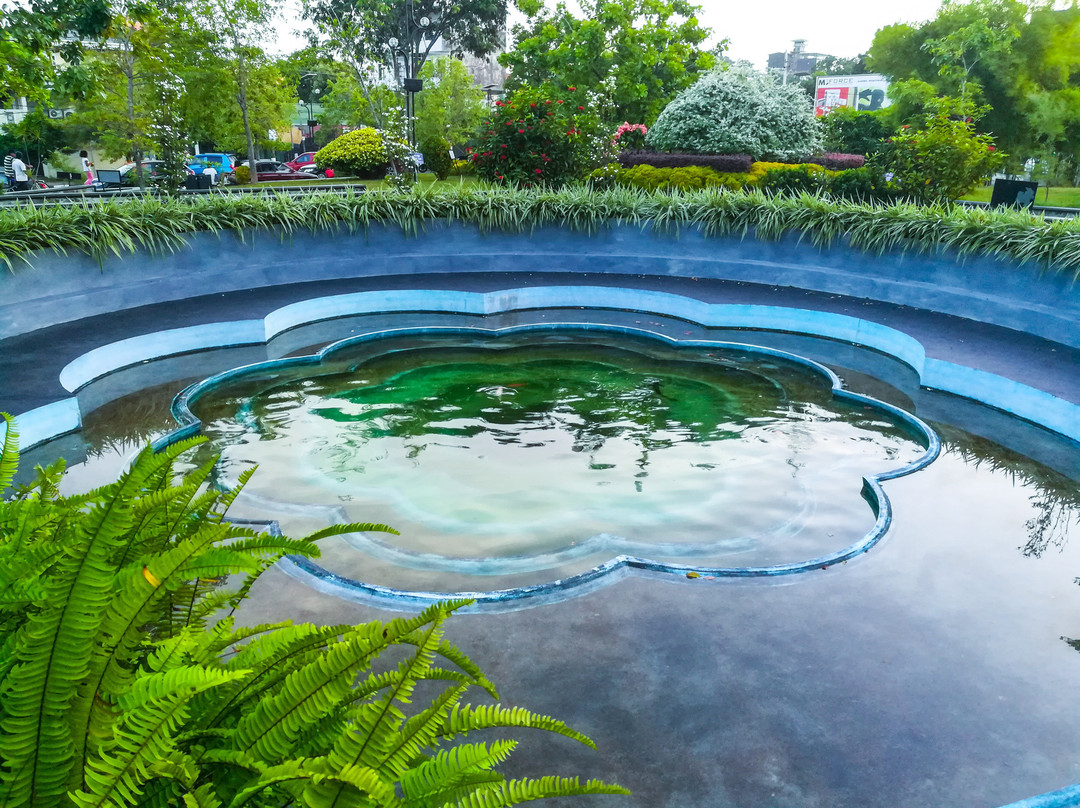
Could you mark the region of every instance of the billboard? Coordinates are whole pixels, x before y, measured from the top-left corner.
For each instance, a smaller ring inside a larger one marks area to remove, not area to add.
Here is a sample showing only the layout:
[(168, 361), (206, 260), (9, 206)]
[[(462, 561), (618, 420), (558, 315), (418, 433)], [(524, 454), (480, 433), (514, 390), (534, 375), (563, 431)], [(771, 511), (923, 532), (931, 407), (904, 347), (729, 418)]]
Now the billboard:
[(819, 76), (816, 81), (815, 104), (815, 115), (821, 116), (838, 107), (849, 107), (858, 111), (871, 111), (881, 109), (889, 105), (888, 92), (888, 78), (879, 74), (863, 74), (846, 76)]

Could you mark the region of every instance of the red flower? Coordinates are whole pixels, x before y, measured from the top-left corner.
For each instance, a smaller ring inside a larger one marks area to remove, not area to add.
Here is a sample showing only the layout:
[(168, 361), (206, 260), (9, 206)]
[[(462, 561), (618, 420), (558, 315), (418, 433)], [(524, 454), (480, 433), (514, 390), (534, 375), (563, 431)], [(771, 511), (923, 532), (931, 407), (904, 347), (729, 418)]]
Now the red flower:
[(550, 99), (549, 99), (544, 102), (549, 105), (552, 103)]
[(572, 86), (568, 88), (570, 92), (576, 91), (576, 87)]
[(988, 150), (991, 152), (995, 151), (996, 150), (994, 146), (988, 146)]
[(502, 180), (504, 179), (504, 177), (503, 175), (499, 175), (498, 174), (497, 179)]
[(584, 111), (584, 106), (578, 106), (578, 110), (580, 111)]
[(556, 103), (559, 104), (563, 104), (563, 101), (561, 100), (557, 100)]
[(524, 133), (526, 131), (523, 129), (519, 129), (518, 131), (519, 135), (520, 133)]
[(505, 144), (501, 144), (501, 148), (505, 149), (508, 146)]
[(539, 174), (543, 173), (542, 172), (540, 168), (536, 168), (538, 169), (535, 169), (535, 173)]
[(533, 108), (534, 108), (538, 105), (535, 102), (534, 103), (530, 103), (530, 107)]

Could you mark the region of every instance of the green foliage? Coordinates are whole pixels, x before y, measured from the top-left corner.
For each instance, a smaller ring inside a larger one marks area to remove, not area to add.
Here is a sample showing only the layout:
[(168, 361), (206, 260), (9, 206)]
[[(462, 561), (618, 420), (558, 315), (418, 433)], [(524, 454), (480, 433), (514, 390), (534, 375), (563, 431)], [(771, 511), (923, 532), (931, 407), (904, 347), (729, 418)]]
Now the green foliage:
[(450, 174), (452, 163), (450, 152), (451, 144), (445, 139), (437, 137), (419, 141), (419, 149), (424, 155), (426, 164), (439, 180), (445, 180)]
[(48, 161), (51, 156), (66, 145), (67, 140), (64, 128), (48, 118), (44, 109), (40, 106), (34, 108), (18, 123), (4, 127), (0, 132), (0, 153), (6, 155), (9, 149), (15, 149), (23, 153), (28, 166), (32, 168)]
[(236, 165), (234, 168), (234, 177), (238, 185), (246, 185), (250, 183), (251, 179), (251, 171), (249, 166), (245, 165)]
[(462, 61), (449, 57), (442, 57), (425, 63), (419, 74), (424, 83), (424, 88), (416, 97), (416, 118), (415, 129), (418, 142), (429, 142), (433, 139), (442, 139), (452, 144), (465, 144), (489, 113), (486, 93), (478, 86)]
[(596, 106), (609, 126), (624, 120), (651, 122), (677, 93), (691, 85), (700, 74), (714, 66), (717, 54), (700, 49), (711, 32), (698, 26), (700, 7), (687, 0), (585, 0), (579, 3), (580, 17), (560, 2), (553, 11), (540, 3), (521, 8), (528, 18), (526, 24), (513, 27), (515, 46), (499, 59), (511, 72), (507, 85), (510, 89), (552, 81), (564, 91), (573, 86), (589, 88), (600, 95)]
[(599, 162), (598, 155), (604, 146), (599, 118), (591, 109), (585, 92), (571, 85), (564, 93), (549, 84), (536, 87), (522, 87), (511, 94), (506, 101), (497, 101), (496, 111), (490, 120), (485, 121), (471, 149), (471, 156), (480, 177), (491, 182), (526, 187), (534, 185), (557, 186), (583, 179), (586, 172)]
[[(225, 522), (225, 512), (240, 491), (206, 489), (216, 457), (183, 476), (175, 475), (174, 460), (203, 439), (193, 439), (155, 453), (145, 449), (119, 479), (85, 495), (66, 497), (58, 492), (64, 463), (38, 470), (35, 480), (0, 503), (0, 767), (0, 801), (8, 808), (191, 805), (427, 807), (497, 805), (564, 795), (629, 793), (614, 784), (551, 777), (508, 781), (494, 769), (513, 750), (514, 742), (453, 743), (466, 733), (492, 728), (537, 728), (594, 746), (586, 736), (547, 716), (498, 705), (470, 706), (462, 700), (474, 687), (498, 696), (477, 666), (443, 638), (444, 623), (465, 601), (437, 604), (416, 616), (355, 626), (267, 625), (236, 627), (232, 613), (261, 573), (285, 554), (317, 555), (316, 540), (339, 533), (390, 529), (378, 524), (335, 525), (299, 541), (260, 533)], [(0, 461), (0, 491), (15, 477), (17, 434), (5, 415), (7, 429)], [(414, 707), (418, 686), (435, 697)]]
[[(416, 70), (422, 69), (435, 42), (441, 38), (454, 44), (454, 48), (482, 58), (501, 49), (507, 12), (507, 0), (459, 0), (451, 6), (436, 0), (316, 0), (304, 4), (303, 17), (313, 22), (327, 41), (324, 47), (345, 62), (358, 66), (366, 64), (384, 64), (394, 72), (396, 57), (389, 41), (395, 39), (395, 47), (417, 55)], [(426, 17), (431, 24), (422, 31), (415, 22)]]
[(965, 100), (988, 105), (990, 110), (980, 124), (980, 131), (992, 133), (1002, 149), (1023, 158), (1037, 153), (1077, 155), (1080, 130), (1080, 94), (1076, 93), (1075, 77), (1080, 71), (1080, 6), (1015, 0), (972, 0), (943, 4), (935, 18), (919, 26), (895, 25), (878, 30), (870, 51), (870, 69), (888, 74), (894, 81), (913, 80), (929, 85), (937, 96), (959, 96)]
[(849, 154), (873, 155), (880, 151), (884, 140), (892, 134), (895, 129), (890, 120), (882, 111), (866, 112), (859, 112), (847, 107), (838, 107), (821, 118), (823, 138), (823, 147), (826, 152), (837, 152)]
[(743, 66), (712, 70), (669, 104), (648, 132), (646, 139), (648, 147), (659, 151), (722, 154), (749, 154), (756, 159), (797, 160), (820, 150), (820, 133), (811, 102), (793, 85), (781, 86), (770, 76)]
[(766, 196), (755, 190), (735, 195), (710, 189), (682, 194), (655, 196), (639, 190), (621, 188), (599, 193), (575, 187), (558, 192), (433, 184), (408, 195), (377, 193), (342, 195), (314, 192), (306, 196), (217, 195), (106, 203), (90, 206), (0, 209), (0, 260), (13, 272), (20, 261), (32, 265), (35, 251), (78, 251), (101, 258), (141, 250), (150, 255), (190, 247), (187, 235), (202, 230), (248, 232), (260, 228), (278, 238), (297, 231), (320, 233), (364, 232), (367, 228), (393, 226), (408, 234), (418, 234), (429, 221), (456, 221), (487, 231), (527, 232), (552, 225), (590, 233), (620, 223), (644, 227), (700, 228), (706, 236), (744, 236), (751, 231), (759, 239), (773, 239), (790, 232), (800, 233), (815, 244), (829, 244), (843, 237), (853, 249), (931, 251), (948, 248), (962, 255), (989, 255), (1042, 265), (1049, 270), (1080, 275), (1080, 220), (1050, 221), (1023, 211), (955, 209), (937, 205), (868, 205), (804, 197)]
[(767, 170), (756, 183), (757, 187), (767, 192), (819, 194), (826, 190), (828, 186), (828, 172), (821, 167), (811, 164), (798, 164)]
[(1005, 155), (995, 149), (991, 136), (975, 134), (972, 118), (953, 115), (951, 105), (944, 104), (918, 128), (906, 125), (887, 143), (878, 160), (879, 165), (893, 174), (893, 180), (901, 192), (914, 198), (949, 201), (962, 197), (1001, 166)]
[(681, 191), (720, 187), (737, 188), (742, 186), (738, 180), (709, 168), (696, 166), (673, 168), (660, 168), (647, 165), (641, 165), (625, 168), (616, 163), (612, 163), (593, 171), (590, 175), (590, 181), (593, 187), (601, 188), (618, 186), (636, 188), (653, 191), (677, 190)]
[(348, 132), (328, 144), (317, 152), (314, 159), (317, 165), (323, 168), (331, 168), (335, 171), (355, 175), (362, 178), (372, 179), (384, 176), (389, 161), (389, 157), (380, 132), (372, 128), (363, 128)]

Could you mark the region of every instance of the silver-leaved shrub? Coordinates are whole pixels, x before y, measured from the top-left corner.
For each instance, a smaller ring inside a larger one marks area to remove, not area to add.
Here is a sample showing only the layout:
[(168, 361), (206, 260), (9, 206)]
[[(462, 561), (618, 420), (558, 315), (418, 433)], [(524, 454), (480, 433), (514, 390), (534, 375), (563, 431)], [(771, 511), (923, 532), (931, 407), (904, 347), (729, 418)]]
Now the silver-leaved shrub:
[(712, 70), (674, 99), (664, 110), (646, 136), (646, 147), (658, 151), (715, 154), (751, 154), (756, 160), (795, 161), (820, 151), (821, 137), (811, 102), (795, 84), (782, 86), (772, 77), (742, 64)]

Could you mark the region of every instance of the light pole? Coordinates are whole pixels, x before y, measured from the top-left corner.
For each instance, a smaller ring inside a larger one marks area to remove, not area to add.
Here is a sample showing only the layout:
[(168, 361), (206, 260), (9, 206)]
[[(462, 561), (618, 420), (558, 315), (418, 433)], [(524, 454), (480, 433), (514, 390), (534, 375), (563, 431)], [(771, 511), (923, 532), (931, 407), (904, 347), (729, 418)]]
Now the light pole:
[[(393, 57), (396, 77), (397, 71), (397, 55), (400, 54), (403, 58), (405, 69), (401, 84), (405, 94), (405, 108), (408, 130), (407, 135), (410, 148), (416, 151), (414, 113), (415, 93), (421, 91), (423, 87), (422, 80), (416, 77), (416, 68), (419, 57), (418, 50), (424, 32), (431, 24), (430, 18), (422, 15), (417, 21), (413, 16), (413, 0), (406, 0), (405, 8), (404, 29), (405, 42), (401, 43), (396, 37), (391, 37), (386, 41)], [(413, 28), (418, 29), (414, 39)]]
[[(307, 136), (302, 144), (302, 151), (309, 151), (314, 150), (314, 128), (318, 123), (314, 116), (313, 106), (315, 102), (314, 96), (319, 96), (321, 89), (313, 86), (306, 101), (302, 101), (307, 110)], [(301, 75), (298, 80), (298, 83), (304, 79), (310, 77), (317, 77), (325, 74), (312, 72)], [(310, 139), (310, 143), (306, 142)]]

